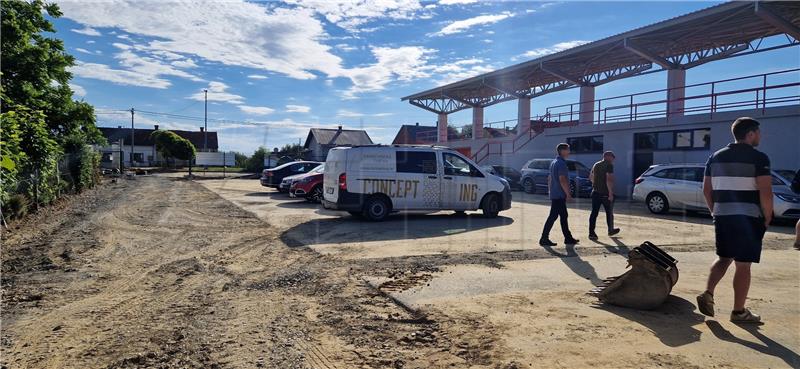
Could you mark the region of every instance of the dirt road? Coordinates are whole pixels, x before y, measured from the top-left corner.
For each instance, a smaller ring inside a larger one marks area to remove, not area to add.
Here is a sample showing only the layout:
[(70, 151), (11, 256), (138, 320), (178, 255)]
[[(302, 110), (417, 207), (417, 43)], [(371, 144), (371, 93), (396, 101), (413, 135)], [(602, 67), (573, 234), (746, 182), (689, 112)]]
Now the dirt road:
[[(2, 258), (2, 366), (10, 368), (48, 368), (205, 367), (336, 368), (367, 367), (428, 368), (433, 360), (437, 367), (497, 364), (492, 355), (491, 327), (481, 325), (480, 320), (461, 320), (444, 317), (416, 316), (369, 287), (359, 276), (376, 272), (301, 248), (287, 248), (272, 227), (195, 183), (161, 178), (142, 178), (112, 184), (76, 198), (62, 210), (47, 212), (5, 236)], [(375, 264), (382, 274), (416, 270), (417, 266), (400, 262), (390, 267)]]
[[(621, 215), (626, 238), (605, 239), (570, 249), (534, 247), (530, 239), (547, 207), (525, 197), (506, 216), (493, 221), (471, 216), (434, 215), (392, 219), (380, 224), (356, 221), (262, 189), (256, 180), (184, 181), (176, 178), (138, 177), (85, 193), (60, 208), (44, 211), (4, 236), (2, 248), (2, 334), (0, 364), (4, 368), (437, 368), (670, 367), (800, 367), (800, 336), (795, 328), (800, 322), (800, 254), (788, 247), (788, 230), (771, 231), (752, 291), (751, 305), (770, 319), (763, 328), (743, 330), (725, 321), (725, 304), (731, 301), (729, 288), (720, 287), (718, 319), (712, 320), (699, 315), (692, 303), (711, 259), (708, 219), (642, 216), (634, 209)], [(680, 259), (681, 278), (669, 302), (657, 310), (647, 312), (600, 306), (584, 294), (598, 279), (624, 271), (624, 253), (652, 231), (632, 232), (632, 224), (651, 224), (667, 242), (665, 248)], [(578, 223), (585, 210), (577, 209)]]

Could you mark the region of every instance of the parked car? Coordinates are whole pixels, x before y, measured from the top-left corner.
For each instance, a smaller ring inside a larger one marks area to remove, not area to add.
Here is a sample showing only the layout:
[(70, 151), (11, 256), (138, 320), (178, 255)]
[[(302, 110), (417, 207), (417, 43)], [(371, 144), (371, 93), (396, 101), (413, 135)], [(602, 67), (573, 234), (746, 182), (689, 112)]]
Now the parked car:
[(306, 173), (320, 165), (320, 162), (310, 161), (296, 161), (281, 165), (277, 167), (263, 170), (261, 179), (260, 180), (262, 186), (275, 188), (278, 189), (284, 178), (293, 175)]
[(322, 164), (308, 173), (297, 176), (296, 177), (291, 186), (289, 192), (290, 197), (303, 198), (310, 202), (320, 203), (323, 198), (323, 190), (322, 188), (325, 164)]
[(328, 153), (323, 177), (324, 195), (323, 206), (328, 209), (341, 210), (376, 221), (384, 219), (393, 211), (426, 211), (453, 210), (459, 213), (469, 210), (481, 209), (486, 217), (496, 217), (500, 211), (509, 209), (511, 205), (510, 185), (503, 179), (484, 171), (473, 162), (458, 152), (449, 148), (425, 146), (355, 146), (333, 148)]
[(512, 189), (516, 189), (521, 188), (520, 180), (522, 175), (521, 172), (511, 167), (498, 165), (487, 165), (482, 167), (485, 171), (489, 173), (500, 177), (504, 179), (508, 182)]
[[(555, 159), (531, 159), (523, 167), (521, 171), (521, 184), (524, 191), (528, 193), (548, 193), (548, 180), (550, 164)], [(569, 173), (569, 183), (571, 195), (574, 197), (591, 196), (592, 186), (589, 176), (590, 169), (580, 162), (574, 160), (568, 159), (566, 160)]]
[[(663, 164), (652, 166), (636, 179), (632, 197), (636, 201), (643, 201), (652, 213), (663, 214), (671, 210), (708, 211), (702, 189), (705, 166), (701, 164)], [(772, 175), (774, 214), (777, 219), (795, 219), (800, 218), (800, 195), (793, 193), (790, 187), (791, 182), (780, 174), (781, 170), (773, 170)]]

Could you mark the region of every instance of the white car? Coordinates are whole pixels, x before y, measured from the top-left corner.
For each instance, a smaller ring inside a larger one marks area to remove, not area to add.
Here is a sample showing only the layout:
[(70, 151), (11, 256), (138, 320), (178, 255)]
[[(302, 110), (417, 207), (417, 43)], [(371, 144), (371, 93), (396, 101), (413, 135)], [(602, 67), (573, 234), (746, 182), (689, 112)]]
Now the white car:
[[(642, 201), (652, 213), (662, 214), (672, 210), (708, 211), (702, 189), (704, 172), (705, 168), (704, 164), (662, 164), (650, 166), (640, 177), (636, 179), (632, 197), (636, 201)], [(776, 218), (800, 218), (800, 195), (793, 193), (790, 188), (790, 182), (776, 171), (772, 171), (774, 213)]]
[(511, 206), (511, 194), (508, 182), (481, 169), (473, 162), (458, 152), (446, 147), (418, 146), (393, 146), (371, 145), (371, 146), (337, 147), (330, 150), (327, 157), (323, 179), (324, 195), (323, 206), (328, 209), (344, 210), (353, 215), (363, 216), (371, 220), (382, 220), (393, 211), (426, 211), (453, 210), (459, 213), (469, 210), (481, 209), (486, 217), (494, 217)]

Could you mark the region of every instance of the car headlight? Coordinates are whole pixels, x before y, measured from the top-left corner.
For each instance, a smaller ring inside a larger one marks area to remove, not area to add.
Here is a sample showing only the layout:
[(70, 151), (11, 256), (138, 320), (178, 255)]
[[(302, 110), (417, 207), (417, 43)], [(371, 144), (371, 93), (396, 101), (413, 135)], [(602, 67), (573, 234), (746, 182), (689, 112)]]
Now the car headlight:
[(794, 203), (800, 203), (800, 196), (796, 196), (787, 194), (781, 194), (775, 194), (775, 196), (784, 201)]

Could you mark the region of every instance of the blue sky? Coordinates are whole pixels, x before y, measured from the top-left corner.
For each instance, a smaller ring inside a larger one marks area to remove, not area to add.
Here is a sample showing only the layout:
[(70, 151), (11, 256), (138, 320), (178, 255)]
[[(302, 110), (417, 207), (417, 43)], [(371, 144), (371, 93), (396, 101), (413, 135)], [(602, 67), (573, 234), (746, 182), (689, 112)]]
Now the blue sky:
[[(250, 153), (261, 145), (272, 147), (305, 139), (309, 127), (364, 127), (376, 142), (390, 143), (401, 124), (434, 124), (435, 115), (400, 101), (403, 96), (636, 28), (717, 4), (713, 2), (507, 2), (385, 0), (379, 1), (292, 0), (285, 2), (248, 2), (231, 0), (210, 2), (117, 1), (113, 2), (59, 1), (65, 16), (54, 21), (58, 34), (77, 61), (72, 82), (77, 98), (83, 98), (97, 108), (99, 126), (130, 125), (130, 114), (119, 110), (135, 108), (137, 127), (150, 127), (154, 124), (173, 129), (199, 129), (202, 121), (144, 113), (148, 111), (203, 117), (203, 89), (209, 89), (209, 129), (219, 132), (221, 149)], [(687, 84), (799, 67), (800, 59), (796, 47), (707, 64), (687, 71)], [(597, 88), (597, 98), (665, 88), (666, 73), (658, 73), (614, 82)], [(577, 89), (535, 98), (532, 113), (541, 113), (545, 107), (577, 101)], [(485, 109), (486, 122), (515, 118), (516, 102), (508, 102)], [(469, 110), (450, 115), (450, 121), (457, 126), (471, 122)]]

